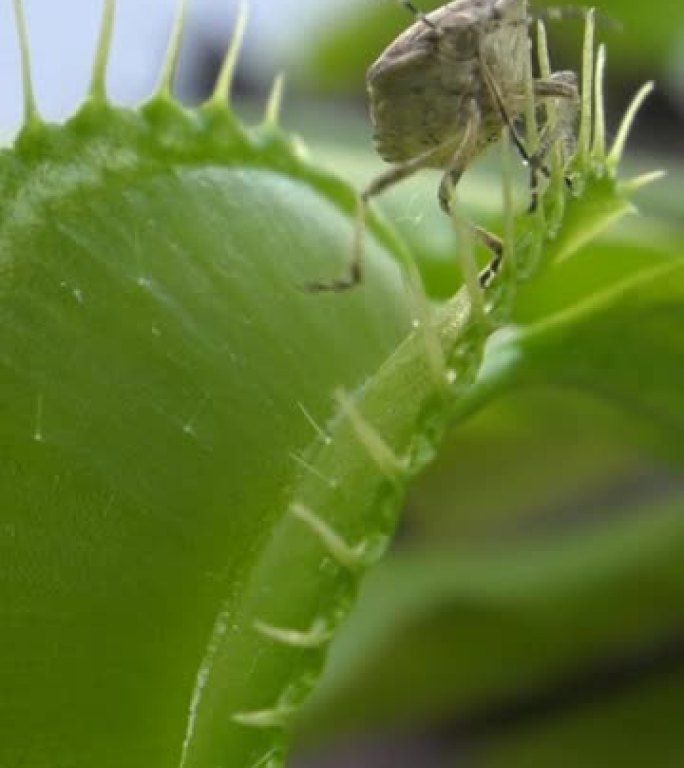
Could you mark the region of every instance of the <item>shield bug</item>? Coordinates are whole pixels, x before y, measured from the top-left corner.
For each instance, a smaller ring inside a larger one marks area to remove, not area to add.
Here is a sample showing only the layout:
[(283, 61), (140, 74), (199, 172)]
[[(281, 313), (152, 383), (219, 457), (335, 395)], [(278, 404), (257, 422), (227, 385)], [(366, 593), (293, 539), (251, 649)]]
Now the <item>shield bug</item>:
[[(439, 187), (439, 202), (443, 211), (449, 215), (452, 192), (468, 165), (501, 135), (503, 127), (508, 127), (519, 153), (530, 167), (532, 184), (532, 206), (536, 204), (536, 182), (539, 172), (548, 174), (542, 159), (558, 136), (549, 131), (543, 132), (538, 153), (530, 155), (514, 127), (526, 109), (530, 18), (526, 0), (454, 0), (427, 14), (417, 9), (410, 0), (398, 0), (415, 16), (415, 22), (393, 41), (367, 71), (367, 84), (376, 150), (392, 167), (371, 181), (360, 197), (353, 255), (348, 274), (336, 280), (310, 284), (312, 290), (342, 291), (357, 285), (362, 277), (362, 244), (367, 206), (372, 198), (422, 169), (435, 168), (444, 172)], [(576, 78), (573, 72), (558, 72), (545, 79), (533, 79), (533, 93), (538, 100), (563, 99), (574, 109), (578, 101)], [(504, 249), (500, 238), (472, 223), (473, 233), (494, 253), (492, 262), (480, 275), (480, 284), (485, 287), (498, 270)]]

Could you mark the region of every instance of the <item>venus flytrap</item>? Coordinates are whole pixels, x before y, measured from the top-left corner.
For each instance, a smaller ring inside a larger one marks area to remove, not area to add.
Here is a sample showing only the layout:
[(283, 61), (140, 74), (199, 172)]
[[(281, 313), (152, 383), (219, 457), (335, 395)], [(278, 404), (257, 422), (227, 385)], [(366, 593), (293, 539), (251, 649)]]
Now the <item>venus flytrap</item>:
[[(261, 126), (243, 127), (230, 107), (231, 84), (246, 19), (244, 5), (212, 97), (196, 110), (184, 110), (171, 95), (186, 9), (181, 2), (158, 92), (138, 110), (117, 109), (107, 101), (105, 81), (116, 4), (107, 0), (89, 98), (64, 127), (44, 124), (34, 101), (22, 4), (15, 0), (24, 72), (25, 124), (12, 149), (0, 155), (0, 400), (2, 547), (3, 680), (0, 725), (0, 764), (116, 768), (275, 768), (283, 763), (291, 719), (319, 676), (333, 633), (353, 603), (361, 576), (384, 552), (392, 538), (407, 483), (438, 452), (440, 439), (477, 377), (488, 336), (510, 318), (518, 284), (582, 243), (631, 204), (614, 179), (629, 123), (605, 157), (600, 116), (590, 142), (591, 98), (583, 94), (580, 151), (572, 200), (563, 198), (564, 163), (556, 159), (534, 215), (516, 214), (507, 173), (504, 185), (506, 266), (483, 294), (474, 279), (437, 310), (423, 294), (412, 257), (388, 225), (371, 214), (364, 243), (368, 266), (363, 287), (348, 295), (318, 296), (303, 293), (301, 285), (348, 259), (356, 197), (348, 186), (304, 158), (300, 146), (277, 125), (283, 80), (277, 80)], [(593, 58), (585, 52), (585, 85), (592, 82)], [(591, 15), (585, 51), (593, 51)]]

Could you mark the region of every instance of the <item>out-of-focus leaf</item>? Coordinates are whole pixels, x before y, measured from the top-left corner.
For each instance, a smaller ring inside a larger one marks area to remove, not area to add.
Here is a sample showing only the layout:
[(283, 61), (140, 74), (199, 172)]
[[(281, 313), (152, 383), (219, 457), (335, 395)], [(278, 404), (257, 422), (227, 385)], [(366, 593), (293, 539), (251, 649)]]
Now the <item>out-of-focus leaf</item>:
[(518, 331), (514, 330), (492, 346), (479, 382), (472, 395), (474, 402), (487, 398), (505, 381), (508, 388), (513, 380), (525, 387), (551, 386), (589, 392), (609, 402), (615, 402), (628, 411), (643, 432), (645, 440), (681, 461), (684, 456), (684, 344), (681, 331), (684, 320), (684, 260), (679, 259), (631, 278), (616, 287), (593, 296), (582, 304)]
[(645, 657), (640, 661), (645, 671), (643, 684), (628, 689), (613, 697), (597, 696), (595, 701), (588, 701), (583, 708), (547, 718), (536, 726), (503, 737), (482, 755), (479, 765), (483, 768), (538, 768), (543, 765), (558, 768), (573, 768), (598, 765), (608, 768), (642, 768), (647, 765), (662, 768), (677, 768), (684, 760), (684, 738), (682, 734), (682, 713), (684, 709), (684, 675), (681, 662), (674, 673), (658, 673), (659, 659)]
[(515, 548), (534, 539), (541, 545), (550, 538), (592, 529), (625, 515), (625, 504), (644, 503), (684, 484), (659, 457), (646, 455), (627, 413), (612, 404), (598, 401), (590, 395), (547, 389), (536, 389), (502, 398), (454, 430), (436, 462), (418, 480), (408, 498), (404, 547), (450, 546), (454, 551), (478, 551), (484, 546)]
[(336, 641), (325, 681), (311, 702), (301, 729), (307, 740), (320, 739), (324, 734), (365, 731), (373, 727), (423, 726), (436, 719), (463, 718), (498, 704), (521, 690), (551, 686), (617, 653), (638, 649), (674, 631), (684, 620), (684, 521), (681, 494), (656, 508), (634, 509), (629, 519), (586, 536), (568, 538), (546, 548), (523, 546), (512, 552), (460, 556), (454, 553), (394, 554), (367, 582), (358, 605), (345, 630)]
[[(402, 29), (410, 25), (414, 19), (396, 3), (386, 0), (370, 3), (356, 3), (353, 9), (345, 9), (337, 14), (340, 18), (319, 33), (304, 67), (308, 77), (318, 85), (327, 89), (362, 88), (365, 71)], [(601, 28), (603, 36), (609, 40), (612, 64), (641, 75), (641, 69), (664, 65), (680, 40), (684, 26), (684, 5), (670, 0), (655, 0), (649, 4), (636, 0), (603, 0), (596, 6), (607, 21)], [(565, 47), (564, 40), (571, 38), (568, 44), (573, 51), (581, 34), (581, 23), (571, 20), (549, 23), (552, 39), (560, 47)], [(425, 0), (418, 5), (427, 11), (445, 3), (434, 0)], [(537, 8), (558, 3), (538, 3), (530, 4)], [(611, 19), (621, 25), (623, 31), (617, 31)]]

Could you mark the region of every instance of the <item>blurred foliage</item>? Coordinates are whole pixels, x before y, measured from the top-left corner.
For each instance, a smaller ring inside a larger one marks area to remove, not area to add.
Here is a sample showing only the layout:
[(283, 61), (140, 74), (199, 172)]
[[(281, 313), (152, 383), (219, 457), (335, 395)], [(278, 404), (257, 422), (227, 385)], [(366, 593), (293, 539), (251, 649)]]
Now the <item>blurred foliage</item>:
[(649, 680), (637, 688), (619, 691), (608, 708), (600, 697), (595, 701), (588, 701), (583, 708), (556, 719), (541, 723), (538, 727), (509, 734), (498, 741), (486, 754), (482, 762), (483, 768), (537, 768), (542, 765), (552, 765), (558, 768), (574, 768), (581, 765), (619, 766), (623, 768), (641, 768), (646, 765), (671, 768), (681, 765), (683, 752), (681, 728), (681, 714), (684, 709), (684, 674), (679, 670), (671, 674), (662, 674), (654, 681)]
[[(361, 88), (365, 71), (389, 42), (412, 21), (410, 15), (393, 0), (373, 0), (336, 4), (331, 11), (335, 21), (321, 31), (317, 39), (306, 52), (303, 62), (308, 78), (320, 87), (333, 90)], [(644, 71), (662, 71), (684, 35), (684, 4), (670, 0), (656, 0), (646, 3), (635, 0), (602, 0), (595, 5), (606, 20), (601, 31), (610, 48), (611, 65), (639, 78), (644, 78)], [(560, 51), (561, 59), (569, 52), (575, 52), (581, 35), (581, 23), (571, 19), (548, 24), (552, 42), (552, 51)], [(418, 7), (429, 10), (444, 4), (435, 0), (423, 0)], [(536, 2), (531, 7), (556, 6), (560, 4)]]
[(684, 521), (681, 514), (682, 494), (657, 503), (631, 507), (629, 518), (610, 524), (603, 523), (584, 533), (491, 547), (488, 552), (448, 550), (443, 545), (418, 552), (398, 552), (371, 576), (345, 634), (338, 640), (325, 684), (311, 700), (306, 735), (317, 742), (325, 735), (393, 728), (423, 729), (431, 722), (468, 721), (530, 692), (561, 689), (585, 671), (629, 652), (637, 652), (676, 630), (684, 593)]

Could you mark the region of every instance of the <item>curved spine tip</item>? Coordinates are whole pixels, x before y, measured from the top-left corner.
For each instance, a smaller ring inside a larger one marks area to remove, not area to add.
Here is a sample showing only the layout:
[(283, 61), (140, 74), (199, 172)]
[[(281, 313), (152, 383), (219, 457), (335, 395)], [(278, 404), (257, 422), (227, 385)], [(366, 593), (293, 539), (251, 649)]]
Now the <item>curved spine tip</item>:
[(658, 181), (667, 176), (667, 171), (663, 169), (653, 171), (642, 174), (619, 184), (619, 189), (622, 194), (631, 194), (641, 189), (646, 186)]
[[(453, 193), (451, 203), (451, 219), (457, 233), (459, 245), (458, 261), (469, 301), (472, 314), (476, 322), (483, 327), (486, 323), (486, 309), (483, 294), (478, 281), (478, 268), (475, 256), (475, 246), (473, 232), (466, 219), (459, 198)], [(508, 133), (506, 128), (502, 134), (505, 143), (508, 138)], [(507, 151), (510, 146), (506, 143)]]
[(309, 629), (301, 630), (279, 627), (257, 619), (253, 624), (253, 628), (266, 639), (296, 649), (317, 649), (327, 646), (332, 639), (333, 633), (324, 621), (315, 621)]
[(594, 93), (594, 117), (593, 138), (592, 155), (597, 160), (601, 160), (605, 157), (606, 151), (606, 130), (604, 96), (604, 81), (606, 61), (606, 48), (605, 44), (601, 44), (598, 50), (595, 68)]
[(539, 145), (539, 127), (537, 121), (537, 114), (534, 89), (533, 64), (533, 52), (530, 40), (528, 54), (525, 58), (524, 80), (525, 92), (525, 107), (524, 122), (526, 134), (528, 153), (533, 154), (537, 152)]
[(306, 526), (312, 534), (316, 537), (323, 548), (331, 558), (335, 562), (341, 567), (353, 573), (357, 572), (367, 566), (367, 551), (365, 542), (355, 545), (348, 543), (331, 525), (321, 518), (318, 514), (299, 502), (293, 502), (289, 509), (289, 514)]
[(546, 78), (550, 77), (551, 73), (550, 58), (546, 28), (545, 24), (542, 20), (538, 20), (537, 25), (537, 55), (541, 77)]
[(260, 729), (280, 729), (284, 728), (289, 724), (296, 713), (296, 708), (284, 705), (281, 706), (277, 705), (270, 709), (258, 710), (235, 713), (231, 718), (235, 723), (248, 727)]
[(285, 82), (285, 77), (284, 73), (279, 73), (273, 81), (272, 87), (267, 102), (264, 120), (264, 124), (275, 128), (279, 126), (282, 107)]
[(117, 0), (104, 0), (103, 13), (100, 32), (89, 91), (90, 99), (101, 102), (107, 102), (106, 81), (107, 73), (113, 37)]
[(590, 8), (586, 14), (582, 62), (582, 86), (580, 120), (580, 127), (578, 139), (578, 154), (582, 166), (586, 165), (590, 151), (593, 116), (594, 51), (595, 25), (595, 8)]
[[(510, 130), (506, 128), (502, 133), (501, 151), (502, 155), (502, 200), (504, 215), (503, 262), (506, 266), (515, 276), (517, 271), (515, 241), (515, 209), (513, 195), (513, 170), (512, 155), (513, 151)], [(539, 205), (537, 209), (543, 209), (543, 205)], [(481, 289), (478, 295), (482, 295)]]
[(230, 102), (233, 82), (238, 59), (241, 52), (248, 21), (249, 13), (248, 0), (239, 0), (238, 9), (235, 28), (231, 42), (227, 49), (225, 57), (213, 92), (208, 102), (211, 105), (224, 105)]
[(621, 159), (623, 154), (627, 139), (637, 114), (648, 95), (654, 90), (655, 85), (653, 81), (649, 81), (642, 86), (633, 98), (623, 117), (619, 127), (611, 149), (607, 159), (607, 165), (611, 170), (615, 170)]
[(20, 49), (24, 108), (24, 125), (40, 123), (40, 116), (38, 110), (33, 86), (31, 58), (29, 41), (23, 0), (13, 0), (14, 11), (16, 26)]
[(183, 35), (186, 27), (188, 3), (187, 0), (178, 0), (177, 10), (170, 37), (167, 51), (161, 74), (157, 95), (162, 98), (169, 99), (172, 97), (173, 85), (177, 70), (182, 45)]
[(357, 438), (371, 460), (382, 474), (389, 480), (395, 482), (400, 481), (406, 474), (408, 468), (407, 463), (398, 456), (380, 433), (369, 423), (358, 409), (353, 401), (343, 390), (339, 389), (335, 392), (334, 396), (342, 414), (347, 418)]

